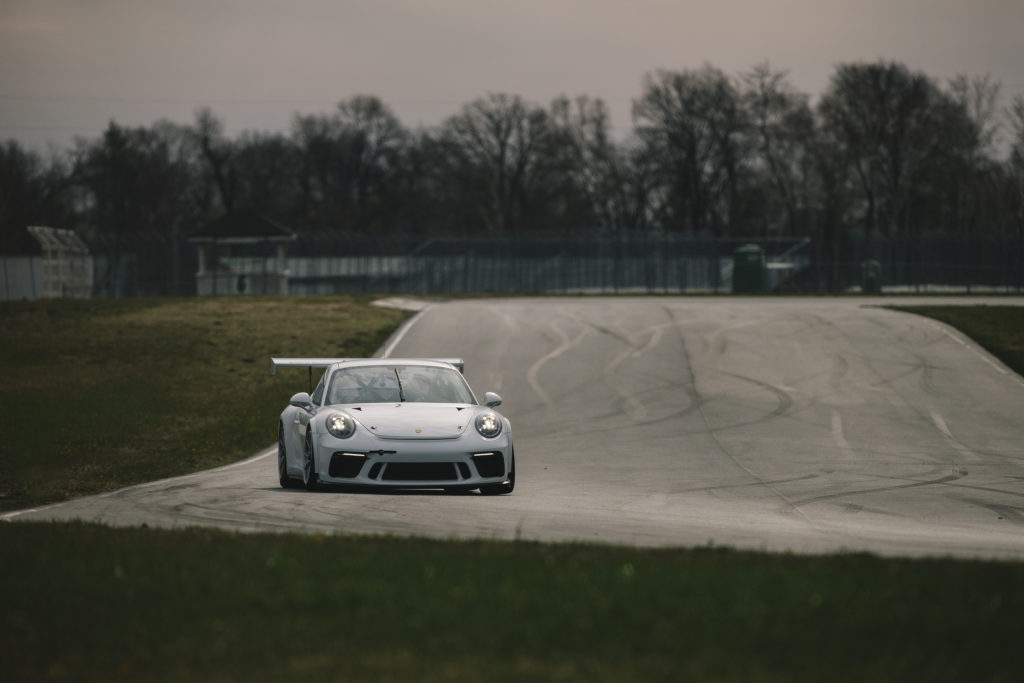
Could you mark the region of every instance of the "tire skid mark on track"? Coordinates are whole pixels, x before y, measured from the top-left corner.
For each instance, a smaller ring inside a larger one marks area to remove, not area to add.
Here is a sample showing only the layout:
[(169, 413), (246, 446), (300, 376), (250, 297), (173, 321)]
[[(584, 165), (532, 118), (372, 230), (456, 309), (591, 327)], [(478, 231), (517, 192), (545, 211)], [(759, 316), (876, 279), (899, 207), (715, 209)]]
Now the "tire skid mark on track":
[[(767, 391), (776, 397), (776, 407), (767, 413), (751, 419), (711, 426), (704, 415), (705, 429), (681, 432), (681, 435), (687, 435), (722, 432), (759, 424), (790, 413), (795, 403), (786, 391), (774, 385), (752, 378), (721, 370), (711, 369), (711, 370), (751, 384)], [(715, 401), (716, 397), (704, 397), (694, 392), (699, 398), (685, 413), (691, 412), (695, 409), (702, 409), (706, 405)]]
[[(871, 388), (885, 387), (892, 389), (893, 384), (921, 370), (922, 360), (919, 356), (912, 361), (897, 361), (890, 359), (876, 358), (875, 362), (884, 362), (892, 364), (900, 364), (910, 366), (903, 372), (894, 376), (885, 376), (877, 370), (871, 356), (863, 353), (852, 341), (850, 334), (844, 331), (836, 322), (821, 318), (821, 326), (832, 331), (834, 337), (843, 341), (879, 380), (866, 385)], [(850, 365), (849, 359), (844, 354), (838, 354), (833, 362), (832, 374), (829, 380), (834, 379), (837, 383), (847, 375)], [(893, 328), (891, 321), (870, 315), (866, 315), (858, 318), (858, 322), (864, 322), (871, 324), (891, 333)], [(837, 368), (837, 362), (841, 367)]]
[(852, 496), (864, 495), (929, 486), (944, 485), (959, 480), (962, 476), (954, 473), (933, 480), (921, 481), (889, 486), (883, 486), (871, 489), (858, 489), (821, 495), (797, 501), (792, 505), (800, 507), (819, 502)]
[[(675, 411), (660, 417), (646, 419), (641, 424), (645, 426), (657, 425), (686, 417), (698, 409), (703, 401), (688, 383), (668, 383), (663, 386), (652, 388), (634, 395), (641, 400), (648, 396), (678, 390), (686, 394), (690, 398), (685, 406)], [(531, 430), (531, 436), (536, 437), (565, 432), (566, 424), (552, 426), (548, 428), (535, 428)], [(591, 426), (586, 427), (586, 434), (592, 434), (611, 433), (621, 431), (622, 427), (617, 425), (597, 428)], [(601, 422), (622, 416), (623, 412), (619, 410), (610, 412), (595, 416), (589, 419)], [(705, 434), (705, 429), (680, 431), (677, 435), (681, 436)], [(539, 408), (518, 415), (516, 419), (524, 419), (521, 417), (547, 408)]]
[[(860, 356), (845, 335), (841, 334), (838, 327), (816, 314), (809, 314), (815, 323), (808, 326), (808, 330), (813, 331), (815, 336), (827, 342), (825, 349), (826, 353), (819, 356), (828, 361), (828, 370), (823, 372), (819, 369), (794, 379), (796, 387), (811, 386), (810, 395), (813, 403), (832, 405), (828, 400), (837, 397), (842, 401), (849, 394), (860, 388), (854, 384), (850, 384), (847, 378), (851, 370), (850, 357), (856, 358)], [(819, 352), (819, 346), (811, 345), (805, 349), (801, 339), (794, 352), (798, 358), (808, 353), (815, 354)], [(827, 391), (824, 387), (818, 388), (817, 379), (827, 376)]]
[(659, 345), (662, 338), (664, 330), (672, 325), (666, 323), (649, 328), (652, 333), (646, 345), (632, 354), (632, 358), (639, 358), (651, 352)]
[[(625, 415), (638, 424), (656, 424), (681, 417), (695, 409), (695, 401), (687, 384), (667, 381), (660, 375), (647, 375), (648, 379), (661, 383), (656, 386), (637, 392), (628, 390), (617, 374), (618, 368), (629, 359), (642, 357), (656, 349), (662, 341), (664, 330), (672, 327), (673, 323), (663, 323), (649, 326), (633, 334), (620, 328), (593, 322), (570, 313), (571, 318), (584, 328), (577, 336), (571, 337), (558, 326), (559, 346), (536, 361), (527, 373), (527, 381), (541, 400), (541, 405), (518, 414), (517, 419), (528, 419), (529, 415), (550, 410), (563, 397), (577, 392), (553, 394), (544, 389), (540, 381), (542, 367), (548, 362), (556, 359), (578, 346), (591, 331), (625, 345), (626, 349), (608, 362), (602, 374), (591, 379), (602, 381), (618, 395), (622, 402), (622, 408), (590, 419), (604, 420)], [(646, 404), (646, 397), (661, 395), (680, 388), (692, 397), (685, 407), (670, 414), (651, 419)], [(546, 430), (534, 430), (530, 433), (535, 437), (566, 430), (565, 424)], [(619, 430), (622, 426), (611, 426), (606, 429), (588, 428), (587, 433)]]
[[(678, 321), (670, 308), (663, 307), (673, 322), (675, 328), (681, 339), (681, 346), (686, 367), (690, 374), (694, 393), (698, 396), (697, 409), (705, 426), (705, 432), (710, 435), (719, 452), (723, 454), (734, 467), (744, 472), (752, 481), (752, 485), (763, 487), (785, 503), (785, 512), (793, 512), (814, 530), (824, 531), (820, 525), (801, 511), (790, 499), (769, 481), (760, 476), (744, 464), (725, 447), (718, 435), (719, 429), (711, 427), (704, 409), (705, 402), (696, 385), (696, 376), (692, 362), (686, 347), (686, 340)], [(784, 392), (759, 380), (750, 380), (755, 384), (767, 388), (779, 398), (779, 405), (770, 415), (754, 421), (759, 422), (784, 413), (792, 406), (792, 399)], [(729, 329), (734, 329), (744, 324), (738, 324)], [(751, 378), (736, 376), (749, 381)], [(747, 324), (753, 324), (750, 320)], [(728, 375), (733, 373), (724, 372)]]
[(938, 391), (934, 381), (934, 367), (927, 360), (917, 353), (912, 353), (916, 360), (919, 373), (920, 372), (919, 383), (923, 391), (930, 395), (936, 395)]
[(1000, 520), (1009, 521), (1011, 524), (1024, 526), (1024, 507), (1011, 506), (968, 498), (959, 498), (962, 502), (985, 509), (996, 514)]
[(635, 343), (618, 336), (614, 337), (627, 343), (627, 348), (606, 364), (603, 370), (603, 375), (606, 382), (619, 396), (623, 404), (623, 412), (628, 414), (635, 422), (644, 422), (647, 417), (647, 407), (637, 399), (633, 392), (628, 391), (616, 374), (617, 368), (637, 350)]
[(774, 395), (777, 403), (776, 407), (768, 413), (761, 417), (746, 424), (754, 424), (787, 414), (791, 411), (795, 403), (789, 393), (782, 388), (773, 384), (751, 377), (718, 369), (720, 373), (754, 385), (765, 390)]
[[(683, 414), (700, 409), (706, 429), (686, 432), (683, 434), (711, 433), (740, 428), (760, 423), (789, 413), (795, 404), (789, 393), (780, 387), (751, 377), (703, 365), (694, 365), (686, 348), (686, 338), (672, 309), (663, 305), (662, 310), (672, 319), (672, 325), (676, 330), (680, 337), (685, 363), (691, 379), (690, 389), (691, 406)], [(764, 415), (751, 419), (712, 427), (703, 412), (703, 406), (714, 400), (700, 394), (697, 388), (694, 367), (701, 367), (713, 372), (717, 372), (751, 384), (767, 391), (775, 396), (777, 403), (775, 408)], [(744, 321), (712, 333), (713, 336), (754, 324), (758, 321)], [(673, 418), (667, 417), (658, 422)]]
[(841, 354), (837, 354), (832, 357), (832, 365), (829, 378), (829, 386), (838, 394), (843, 393), (842, 384), (849, 371), (850, 364), (846, 357)]
[(549, 328), (553, 330), (558, 338), (559, 344), (556, 348), (533, 363), (526, 373), (527, 380), (536, 395), (547, 408), (553, 407), (555, 403), (550, 394), (542, 387), (538, 378), (539, 373), (544, 364), (564, 354), (581, 343), (590, 331), (590, 327), (584, 327), (580, 333), (574, 337), (570, 337), (568, 333), (564, 332), (555, 320), (550, 323)]
[(822, 474), (809, 474), (801, 476), (786, 478), (736, 484), (725, 484), (712, 486), (678, 489), (669, 492), (673, 494), (690, 493), (697, 493), (724, 490), (732, 490), (760, 486), (768, 484), (774, 485), (785, 484), (821, 478)]
[[(865, 358), (865, 364), (879, 379), (868, 384), (869, 388), (876, 389), (884, 388), (889, 389), (894, 393), (897, 393), (894, 385), (903, 380), (920, 372), (921, 368), (918, 364), (904, 362), (899, 364), (909, 366), (908, 368), (899, 373), (887, 377), (883, 376), (867, 358)], [(897, 363), (889, 361), (884, 361), (893, 364)]]
[(736, 330), (757, 324), (761, 321), (755, 320), (744, 320), (715, 330), (709, 335), (708, 342), (708, 346), (716, 356), (720, 356), (725, 355), (729, 347), (728, 334)]
[(775, 339), (794, 339), (799, 340), (803, 339), (811, 332), (822, 329), (829, 330), (829, 323), (823, 317), (815, 313), (801, 313), (794, 316), (796, 325), (794, 325), (784, 333), (772, 335)]
[[(967, 489), (987, 492), (992, 493), (996, 493), (1013, 497), (1018, 497), (1024, 499), (1024, 492), (1010, 491), (1004, 489), (996, 488), (989, 486), (983, 486), (975, 484), (956, 483), (956, 484), (951, 485), (959, 489)], [(1015, 479), (1015, 477), (1007, 477), (1007, 479)]]
[(982, 460), (982, 458), (961, 442), (951, 431), (943, 418), (936, 410), (932, 409), (930, 413), (931, 420), (947, 442), (960, 454), (969, 461), (978, 462)]
[[(682, 386), (683, 392), (689, 396), (689, 402), (684, 408), (658, 418), (647, 419), (642, 423), (645, 425), (655, 425), (683, 418), (689, 415), (700, 408), (704, 402), (696, 393), (688, 390), (688, 387)], [(671, 385), (644, 393), (654, 393), (654, 391), (660, 391), (673, 388)], [(680, 432), (680, 435), (692, 434), (697, 432), (687, 431), (689, 432)]]
[(601, 334), (608, 336), (629, 346), (632, 346), (635, 342), (628, 334), (615, 330), (613, 330), (603, 325), (591, 322), (587, 322), (586, 325)]
[[(628, 359), (633, 359), (641, 357), (655, 348), (661, 341), (663, 330), (672, 324), (666, 323), (647, 328), (637, 333), (636, 337), (632, 337), (626, 333), (616, 334), (608, 332), (605, 328), (595, 327), (595, 329), (611, 334), (615, 338), (627, 344), (627, 348), (605, 365), (603, 372), (605, 380), (621, 398), (624, 404), (625, 411), (636, 423), (648, 423), (648, 410), (645, 403), (638, 397), (648, 392), (638, 393), (628, 390), (617, 374), (617, 369)], [(640, 344), (646, 335), (646, 343)]]
[[(974, 462), (981, 459), (949, 433), (945, 433), (936, 421), (934, 411), (930, 406), (926, 408), (907, 399), (897, 387), (897, 383), (920, 372), (921, 377), (918, 384), (927, 394), (934, 396), (938, 393), (934, 384), (933, 372), (935, 368), (926, 358), (901, 345), (900, 349), (911, 356), (912, 360), (890, 359), (873, 359), (866, 355), (862, 355), (863, 364), (879, 380), (868, 384), (870, 388), (885, 388), (890, 401), (894, 406), (898, 404), (907, 408), (918, 416), (923, 423), (928, 423), (937, 427), (947, 443), (960, 453)], [(911, 336), (919, 317), (913, 317), (909, 323), (904, 319), (897, 320), (901, 331), (896, 335), (898, 339), (905, 339)], [(893, 365), (906, 365), (906, 370), (894, 375), (883, 373), (874, 365), (878, 360)], [(888, 318), (881, 319), (872, 315), (866, 315), (863, 319), (886, 330), (893, 330), (893, 325)], [(906, 315), (893, 312), (897, 316)], [(924, 330), (925, 339), (929, 336)]]
[(902, 322), (895, 337), (897, 342), (904, 346), (919, 348), (927, 345), (935, 341), (923, 327), (909, 322)]

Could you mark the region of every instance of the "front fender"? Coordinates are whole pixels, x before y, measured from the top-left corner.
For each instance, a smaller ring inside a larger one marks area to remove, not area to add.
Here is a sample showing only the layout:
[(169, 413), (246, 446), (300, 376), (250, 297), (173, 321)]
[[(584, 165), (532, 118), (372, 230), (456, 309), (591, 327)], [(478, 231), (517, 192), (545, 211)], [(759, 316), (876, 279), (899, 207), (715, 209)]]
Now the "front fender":
[(284, 431), (285, 437), (286, 459), (288, 468), (293, 474), (302, 472), (302, 461), (304, 450), (305, 433), (309, 422), (308, 413), (302, 409), (294, 406), (288, 406), (282, 413), (280, 417), (280, 424)]

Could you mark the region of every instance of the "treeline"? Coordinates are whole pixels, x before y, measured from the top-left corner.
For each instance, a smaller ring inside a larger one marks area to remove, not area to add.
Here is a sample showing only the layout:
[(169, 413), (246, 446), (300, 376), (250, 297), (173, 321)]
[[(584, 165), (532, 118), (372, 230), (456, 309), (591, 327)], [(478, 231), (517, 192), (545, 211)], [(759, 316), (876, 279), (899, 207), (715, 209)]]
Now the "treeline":
[(959, 77), (945, 84), (896, 62), (840, 64), (816, 103), (766, 64), (732, 77), (710, 65), (694, 70), (652, 72), (633, 104), (633, 131), (623, 140), (612, 135), (607, 105), (591, 97), (559, 98), (545, 107), (509, 94), (491, 94), (466, 104), (436, 128), (407, 129), (384, 102), (373, 96), (352, 97), (327, 114), (296, 114), (288, 134), (247, 132), (230, 139), (213, 111), (201, 110), (190, 126), (161, 121), (138, 129), (111, 122), (99, 139), (78, 139), (73, 148), (44, 157), (10, 140), (0, 147), (0, 239), (5, 252), (17, 251), (27, 224), (74, 228), (85, 237), (155, 233), (180, 239), (232, 208), (252, 207), (300, 233), (328, 231), (356, 234), (420, 236), (504, 235), (556, 231), (569, 233), (692, 232), (714, 236), (807, 236), (825, 253), (849, 229), (885, 236), (932, 232), (1024, 236), (1024, 96), (1004, 105), (999, 84), (986, 77)]

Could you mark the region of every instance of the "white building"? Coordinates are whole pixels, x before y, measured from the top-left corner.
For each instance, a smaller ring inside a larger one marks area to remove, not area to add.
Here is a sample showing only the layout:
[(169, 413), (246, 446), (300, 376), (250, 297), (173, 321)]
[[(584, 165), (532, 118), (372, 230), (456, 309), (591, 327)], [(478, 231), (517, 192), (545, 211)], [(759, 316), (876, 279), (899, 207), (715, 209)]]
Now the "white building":
[(189, 237), (189, 241), (198, 245), (198, 269), (196, 275), (197, 295), (269, 295), (288, 294), (288, 275), (286, 256), (286, 243), (295, 239), (295, 234), (255, 211), (244, 209), (229, 212)]
[(84, 242), (71, 230), (31, 225), (27, 230), (40, 246), (40, 254), (20, 254), (0, 256), (2, 300), (10, 300), (49, 298), (91, 298), (93, 290), (93, 258)]

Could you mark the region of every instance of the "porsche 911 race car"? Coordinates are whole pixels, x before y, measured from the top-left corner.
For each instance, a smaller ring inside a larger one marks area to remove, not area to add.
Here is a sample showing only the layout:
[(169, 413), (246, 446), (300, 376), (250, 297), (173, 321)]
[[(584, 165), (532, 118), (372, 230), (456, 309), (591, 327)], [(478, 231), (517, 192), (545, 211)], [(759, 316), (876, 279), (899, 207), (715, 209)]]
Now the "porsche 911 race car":
[(510, 421), (493, 409), (502, 403), (498, 395), (487, 391), (481, 405), (463, 376), (464, 366), (462, 359), (388, 359), (272, 358), (272, 373), (283, 367), (308, 367), (311, 383), (313, 367), (325, 369), (313, 393), (297, 392), (281, 414), (278, 427), (278, 472), (281, 486), (314, 489), (322, 483), (387, 488), (442, 488), (448, 490), (478, 489), (485, 494), (511, 494), (515, 484), (515, 463)]

